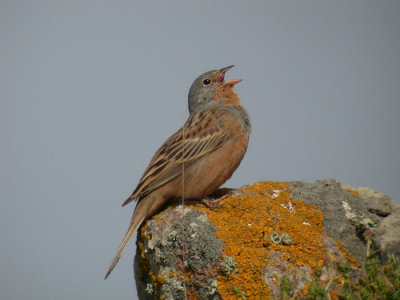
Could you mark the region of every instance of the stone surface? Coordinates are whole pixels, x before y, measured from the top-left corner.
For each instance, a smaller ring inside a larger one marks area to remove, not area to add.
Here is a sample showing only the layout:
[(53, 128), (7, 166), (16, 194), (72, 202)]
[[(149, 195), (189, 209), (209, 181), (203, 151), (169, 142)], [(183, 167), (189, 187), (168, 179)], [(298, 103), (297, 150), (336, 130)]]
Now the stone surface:
[[(138, 233), (135, 261), (135, 278), (140, 299), (185, 299), (185, 293), (188, 299), (259, 299), (280, 298), (280, 281), (285, 275), (295, 287), (294, 292), (303, 296), (318, 267), (321, 271), (319, 277), (320, 282), (329, 282), (338, 275), (337, 264), (347, 261), (355, 267), (365, 259), (366, 245), (362, 233), (369, 228), (373, 233), (373, 242), (383, 255), (390, 252), (400, 256), (400, 206), (387, 196), (368, 188), (355, 188), (343, 185), (331, 178), (313, 183), (297, 182), (261, 182), (235, 190), (223, 190), (221, 194), (230, 193), (223, 201), (222, 206), (211, 209), (195, 202), (186, 202), (184, 207), (173, 204), (147, 221)], [(331, 283), (329, 291), (340, 290), (340, 283)]]
[(360, 251), (361, 249), (365, 250), (366, 245), (357, 235), (355, 228), (354, 220), (358, 217), (363, 216), (375, 220), (375, 216), (368, 212), (367, 208), (364, 202), (359, 200), (356, 196), (342, 188), (340, 183), (333, 179), (328, 179), (324, 180), (318, 180), (314, 183), (295, 182), (289, 186), (291, 197), (294, 200), (303, 200), (308, 204), (313, 204), (324, 213), (323, 225), (325, 234), (343, 243), (352, 254), (356, 258), (361, 261), (365, 258), (366, 251)]
[(395, 211), (400, 209), (400, 204), (397, 203), (388, 196), (384, 194), (372, 189), (373, 188), (365, 187), (355, 188), (348, 185), (342, 185), (342, 188), (346, 190), (352, 190), (357, 192), (360, 198), (364, 203), (369, 212), (381, 217), (385, 217), (389, 215)]
[[(306, 287), (313, 275), (314, 270), (308, 265), (300, 266), (291, 264), (281, 258), (282, 254), (281, 252), (273, 251), (269, 258), (270, 263), (264, 268), (264, 279), (267, 283), (270, 290), (270, 295), (271, 299), (281, 299), (280, 282), (275, 278), (281, 278), (284, 276), (288, 276), (289, 281), (294, 285), (293, 293), (300, 293)], [(326, 258), (329, 259), (330, 266), (329, 268), (325, 265), (321, 266), (321, 280), (327, 280), (330, 278), (338, 276), (339, 272), (333, 263), (344, 263), (346, 259), (341, 250), (337, 246), (333, 238), (326, 237), (321, 239), (326, 246)], [(331, 288), (332, 290), (340, 287), (334, 284)]]
[(400, 258), (400, 210), (396, 210), (396, 211), (392, 213), (381, 221), (373, 232), (373, 240), (377, 248), (381, 250), (382, 253), (392, 253), (396, 255)]
[[(184, 291), (194, 291), (200, 295), (202, 299), (219, 299), (216, 289), (217, 289), (216, 272), (217, 267), (222, 260), (222, 252), (223, 242), (215, 236), (216, 229), (211, 222), (207, 221), (207, 216), (193, 209), (178, 207), (173, 207), (166, 210), (160, 218), (150, 219), (140, 232), (134, 266), (136, 282), (140, 299), (159, 299), (161, 294), (165, 300), (184, 299)], [(189, 279), (185, 276), (190, 273)]]

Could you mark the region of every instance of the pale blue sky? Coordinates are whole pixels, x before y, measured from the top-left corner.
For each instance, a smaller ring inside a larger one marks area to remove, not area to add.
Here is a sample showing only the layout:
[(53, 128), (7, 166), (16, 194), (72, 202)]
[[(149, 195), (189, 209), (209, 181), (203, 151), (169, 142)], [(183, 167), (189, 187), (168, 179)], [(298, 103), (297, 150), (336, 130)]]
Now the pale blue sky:
[(102, 1), (0, 1), (0, 136), (1, 140), (0, 173), (0, 290), (2, 299), (135, 299), (132, 265), (134, 246), (133, 242), (107, 281), (102, 279), (128, 225), (134, 206), (120, 207), (133, 190), (154, 152), (187, 118), (187, 92), (193, 80), (204, 71), (236, 64), (225, 78), (244, 80), (235, 87), (252, 119), (253, 130), (247, 155), (227, 186), (238, 187), (262, 180), (312, 180), (333, 177), (348, 185), (372, 187), (393, 197), (398, 202), (400, 198), (400, 125), (400, 1), (297, 1)]

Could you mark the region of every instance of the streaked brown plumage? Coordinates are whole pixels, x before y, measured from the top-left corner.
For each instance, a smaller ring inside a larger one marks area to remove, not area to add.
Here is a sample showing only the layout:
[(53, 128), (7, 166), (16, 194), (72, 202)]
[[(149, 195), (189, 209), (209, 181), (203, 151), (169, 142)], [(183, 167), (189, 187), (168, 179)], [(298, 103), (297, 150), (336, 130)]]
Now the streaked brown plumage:
[[(172, 197), (181, 197), (183, 194), (185, 199), (201, 199), (213, 192), (228, 179), (229, 179), (240, 163), (246, 151), (251, 127), (247, 112), (241, 105), (239, 98), (234, 91), (233, 86), (241, 80), (224, 81), (225, 72), (234, 66), (230, 66), (222, 69), (208, 72), (201, 75), (194, 81), (189, 93), (189, 106), (190, 116), (184, 125), (163, 144), (153, 157), (132, 195), (124, 202), (123, 206), (134, 200), (138, 199), (128, 230), (116, 253), (106, 275), (105, 279), (114, 268), (132, 235), (140, 226), (143, 222)], [(184, 184), (182, 188), (182, 176), (184, 168)]]

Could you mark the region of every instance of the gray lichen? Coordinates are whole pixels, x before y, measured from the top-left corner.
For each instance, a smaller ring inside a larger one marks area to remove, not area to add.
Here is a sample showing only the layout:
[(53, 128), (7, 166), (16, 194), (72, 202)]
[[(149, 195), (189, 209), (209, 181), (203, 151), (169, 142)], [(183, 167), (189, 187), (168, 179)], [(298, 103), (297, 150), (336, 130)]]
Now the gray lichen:
[(237, 268), (238, 266), (238, 265), (235, 259), (229, 256), (226, 255), (225, 254), (223, 263), (220, 264), (220, 270), (224, 275), (237, 274), (238, 272)]
[[(177, 207), (168, 209), (162, 214), (162, 218), (156, 218), (148, 220), (146, 229), (138, 238), (137, 253), (135, 257), (135, 275), (140, 298), (147, 299), (157, 299), (160, 295), (165, 299), (183, 299), (186, 292), (194, 292), (202, 299), (218, 299), (216, 273), (211, 271), (217, 269), (222, 259), (222, 252), (223, 242), (217, 238), (215, 234), (216, 230), (215, 226), (207, 220), (207, 216), (195, 210)], [(192, 274), (189, 281), (188, 274)]]
[(278, 233), (274, 231), (274, 232), (271, 233), (269, 237), (270, 241), (274, 244), (289, 245), (293, 244), (292, 240), (289, 235), (288, 233), (284, 233), (279, 235)]

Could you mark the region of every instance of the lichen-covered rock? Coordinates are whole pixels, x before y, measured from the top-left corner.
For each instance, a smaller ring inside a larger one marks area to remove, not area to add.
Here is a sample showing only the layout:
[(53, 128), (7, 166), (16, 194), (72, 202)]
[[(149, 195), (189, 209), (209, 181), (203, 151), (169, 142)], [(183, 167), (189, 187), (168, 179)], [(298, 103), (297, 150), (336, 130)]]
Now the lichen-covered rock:
[(381, 257), (385, 263), (387, 260), (387, 254), (393, 254), (400, 258), (400, 204), (396, 202), (386, 195), (370, 188), (366, 187), (355, 188), (347, 185), (343, 185), (344, 189), (351, 191), (357, 195), (360, 201), (364, 203), (368, 211), (376, 217), (372, 227), (373, 231), (372, 240), (376, 249), (380, 251)]
[[(308, 265), (299, 265), (290, 263), (282, 258), (282, 252), (276, 251), (271, 251), (267, 264), (264, 270), (264, 279), (267, 284), (270, 291), (270, 299), (282, 299), (282, 293), (280, 283), (282, 282), (276, 278), (282, 279), (285, 275), (293, 286), (292, 293), (298, 295), (298, 299), (300, 299), (301, 291), (307, 289), (311, 278), (313, 278), (315, 269)], [(321, 273), (318, 278), (323, 281), (324, 281), (337, 277), (340, 273), (337, 267), (337, 263), (346, 263), (346, 258), (334, 240), (329, 237), (324, 237), (322, 240), (326, 247), (326, 258), (324, 264), (320, 266)], [(337, 289), (341, 286), (335, 284), (330, 287), (330, 290)]]
[(361, 261), (365, 258), (366, 251), (359, 251), (365, 248), (365, 244), (361, 239), (357, 237), (357, 231), (355, 230), (356, 222), (362, 222), (362, 217), (375, 220), (373, 215), (369, 213), (364, 202), (360, 201), (355, 195), (343, 189), (340, 183), (333, 179), (318, 180), (314, 183), (295, 182), (289, 186), (291, 197), (294, 200), (303, 200), (307, 204), (313, 204), (324, 213), (323, 225), (325, 234), (332, 237), (344, 244), (354, 257)]
[(222, 260), (222, 252), (223, 242), (215, 236), (216, 228), (207, 219), (206, 215), (190, 208), (175, 207), (168, 209), (157, 217), (150, 219), (140, 232), (137, 243), (137, 253), (135, 257), (135, 274), (137, 287), (140, 299), (164, 299), (184, 299), (184, 293), (197, 293), (201, 299), (218, 299), (216, 274), (219, 264)]
[(358, 196), (362, 201), (365, 205), (368, 211), (380, 217), (385, 217), (389, 215), (397, 210), (400, 210), (400, 204), (397, 203), (388, 196), (384, 194), (372, 189), (368, 187), (363, 187), (355, 188), (348, 185), (342, 185), (343, 189), (352, 191), (356, 192)]
[(186, 299), (207, 299), (275, 299), (281, 297), (281, 280), (285, 277), (295, 286), (291, 292), (300, 297), (307, 293), (311, 279), (317, 276), (319, 281), (328, 283), (327, 292), (340, 290), (342, 282), (331, 281), (339, 274), (338, 266), (346, 261), (355, 267), (365, 257), (366, 247), (362, 234), (365, 229), (377, 230), (382, 238), (375, 241), (382, 250), (389, 251), (400, 249), (397, 226), (399, 221), (395, 204), (384, 198), (385, 206), (375, 211), (388, 213), (386, 218), (371, 212), (367, 203), (375, 203), (379, 200), (371, 200), (374, 193), (368, 192), (369, 202), (363, 200), (356, 189), (348, 186), (343, 188), (337, 181), (330, 179), (313, 183), (295, 182), (262, 182), (231, 191), (220, 207), (210, 209), (196, 202), (185, 202), (185, 206), (172, 205), (147, 221), (138, 234), (135, 262), (135, 276), (140, 299)]

